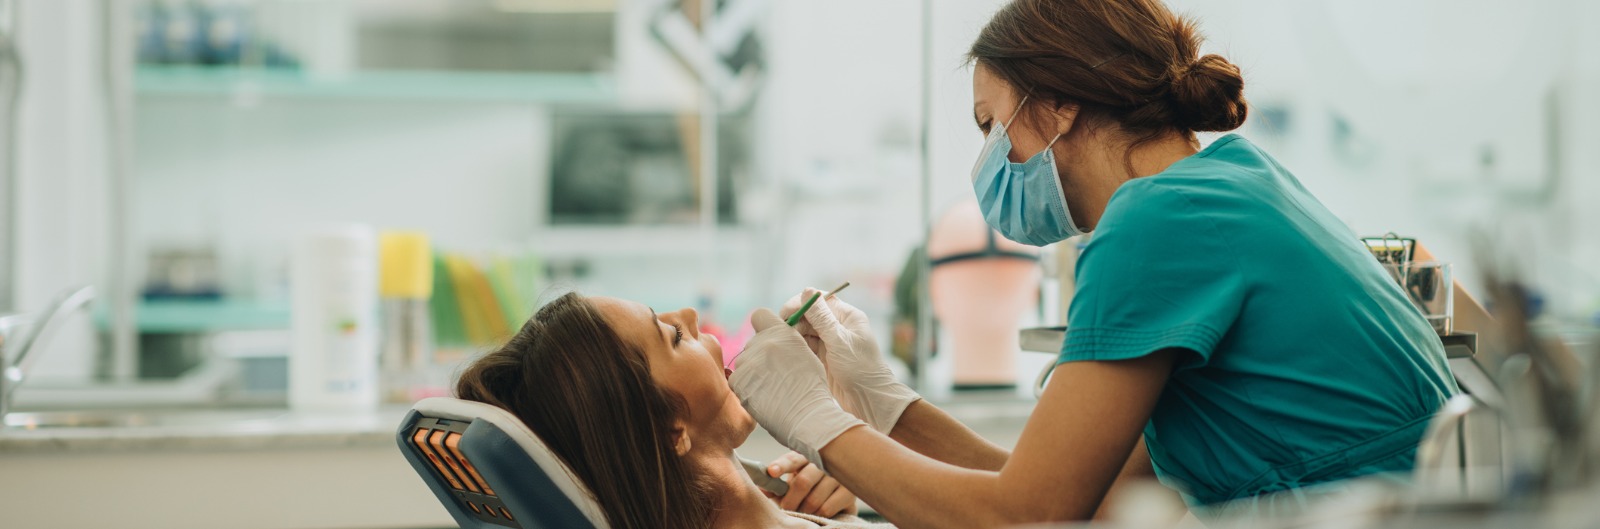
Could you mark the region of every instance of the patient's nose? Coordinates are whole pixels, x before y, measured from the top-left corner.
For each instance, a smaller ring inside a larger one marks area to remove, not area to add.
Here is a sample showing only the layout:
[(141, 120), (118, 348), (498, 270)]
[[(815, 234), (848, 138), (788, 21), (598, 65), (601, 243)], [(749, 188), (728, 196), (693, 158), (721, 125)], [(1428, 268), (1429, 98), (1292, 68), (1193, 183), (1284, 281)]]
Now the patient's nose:
[(682, 324), (693, 337), (698, 338), (700, 334), (698, 318), (698, 314), (696, 310), (692, 308), (683, 308), (676, 312)]

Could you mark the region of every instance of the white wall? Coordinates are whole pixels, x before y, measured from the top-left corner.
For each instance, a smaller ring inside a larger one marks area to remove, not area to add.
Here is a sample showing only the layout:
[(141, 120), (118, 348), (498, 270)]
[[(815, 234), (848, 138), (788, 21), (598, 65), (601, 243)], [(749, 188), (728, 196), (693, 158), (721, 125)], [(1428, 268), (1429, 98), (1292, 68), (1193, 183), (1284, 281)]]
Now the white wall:
[[(843, 280), (853, 281), (851, 300), (883, 323), (891, 310), (893, 280), (922, 236), (920, 205), (922, 191), (919, 128), (922, 120), (923, 2), (915, 0), (829, 1), (773, 2), (768, 27), (772, 69), (768, 92), (763, 97), (761, 141), (769, 177), (779, 179), (786, 222), (784, 252), (776, 282), (795, 291), (801, 284), (826, 288)], [(970, 76), (960, 56), (998, 1), (934, 2), (932, 185), (934, 215), (955, 199), (970, 194), (968, 170), (983, 140), (970, 123)]]
[(269, 99), (253, 106), (234, 105), (229, 98), (171, 98), (150, 96), (137, 100), (135, 216), (140, 247), (212, 245), (219, 249), (228, 293), (248, 297), (280, 295), (290, 240), (316, 224), (353, 221), (372, 224), (382, 229), (419, 229), (428, 231), (442, 248), (454, 250), (482, 251), (525, 241), (535, 227), (536, 213), (544, 208), (542, 189), (548, 118), (542, 110), (524, 105), (330, 101), (314, 99)]
[[(1456, 276), (1475, 290), (1481, 283), (1472, 240), (1478, 232), (1493, 235), (1493, 252), (1516, 263), (1549, 298), (1551, 310), (1583, 318), (1600, 308), (1600, 276), (1594, 272), (1600, 240), (1584, 227), (1596, 225), (1592, 203), (1600, 199), (1596, 176), (1596, 71), (1600, 66), (1600, 39), (1575, 25), (1596, 15), (1595, 3), (1557, 0), (1512, 3), (1431, 1), (1402, 3), (1367, 1), (1267, 2), (1251, 0), (1171, 2), (1199, 16), (1210, 39), (1207, 49), (1223, 53), (1245, 69), (1247, 95), (1258, 110), (1275, 104), (1291, 111), (1289, 129), (1275, 133), (1253, 122), (1243, 132), (1265, 146), (1357, 232), (1376, 235), (1391, 231), (1418, 237), (1456, 267)], [(1357, 156), (1341, 155), (1335, 147), (1334, 115), (1342, 116), (1353, 127)], [(1560, 100), (1560, 135), (1552, 136), (1545, 118), (1547, 97), (1553, 90)], [(1558, 168), (1562, 171), (1550, 197), (1539, 197), (1545, 179)], [(1545, 160), (1545, 148), (1556, 141), (1563, 155), (1555, 165)], [(1494, 165), (1484, 166), (1482, 152), (1493, 149)]]
[[(29, 0), (21, 2), (18, 34), (25, 70), (18, 131), (18, 169), (17, 306), (23, 310), (40, 310), (63, 289), (84, 284), (105, 285), (110, 229), (103, 85), (101, 74), (101, 30), (98, 3), (86, 0)], [(88, 318), (80, 316), (70, 323), (45, 351), (34, 375), (39, 378), (83, 373), (97, 346)]]

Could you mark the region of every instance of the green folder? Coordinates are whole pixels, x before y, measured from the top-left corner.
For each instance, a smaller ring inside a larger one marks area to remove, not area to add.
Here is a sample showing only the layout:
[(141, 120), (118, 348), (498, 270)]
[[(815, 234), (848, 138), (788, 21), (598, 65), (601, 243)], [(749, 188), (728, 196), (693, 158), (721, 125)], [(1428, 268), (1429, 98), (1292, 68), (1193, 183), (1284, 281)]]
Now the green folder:
[(436, 345), (444, 347), (457, 347), (469, 345), (457, 293), (443, 255), (436, 252), (433, 257), (433, 295), (430, 301), (430, 311), (433, 318)]

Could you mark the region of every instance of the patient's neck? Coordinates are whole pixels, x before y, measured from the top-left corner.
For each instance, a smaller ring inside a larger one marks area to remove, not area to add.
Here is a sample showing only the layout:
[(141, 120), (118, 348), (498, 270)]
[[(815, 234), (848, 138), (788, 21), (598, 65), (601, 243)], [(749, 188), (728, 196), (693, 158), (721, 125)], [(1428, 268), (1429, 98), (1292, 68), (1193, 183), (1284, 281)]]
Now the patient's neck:
[(731, 450), (708, 450), (706, 454), (697, 455), (698, 463), (712, 483), (716, 499), (714, 506), (717, 512), (713, 525), (713, 529), (738, 528), (817, 527), (813, 524), (784, 514), (771, 499), (767, 498), (745, 473), (742, 467), (733, 459)]

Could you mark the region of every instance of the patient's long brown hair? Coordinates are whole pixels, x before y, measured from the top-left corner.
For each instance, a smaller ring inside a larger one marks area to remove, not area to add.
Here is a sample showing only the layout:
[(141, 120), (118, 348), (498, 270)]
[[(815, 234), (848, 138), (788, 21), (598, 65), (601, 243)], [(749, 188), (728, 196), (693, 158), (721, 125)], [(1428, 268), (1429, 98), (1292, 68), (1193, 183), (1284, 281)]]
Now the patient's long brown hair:
[(711, 487), (698, 477), (690, 462), (674, 453), (674, 419), (687, 412), (682, 397), (655, 384), (644, 352), (622, 340), (591, 302), (571, 292), (542, 307), (504, 346), (474, 361), (462, 374), (456, 387), (458, 397), (505, 408), (529, 426), (592, 492), (614, 529), (703, 529), (710, 526), (714, 514)]

